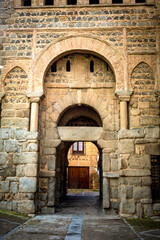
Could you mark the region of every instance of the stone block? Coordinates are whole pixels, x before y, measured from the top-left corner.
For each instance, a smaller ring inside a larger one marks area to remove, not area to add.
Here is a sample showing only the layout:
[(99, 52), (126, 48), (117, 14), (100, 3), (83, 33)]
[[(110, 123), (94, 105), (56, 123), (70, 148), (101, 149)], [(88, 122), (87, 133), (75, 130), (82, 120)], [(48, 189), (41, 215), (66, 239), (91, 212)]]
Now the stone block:
[(29, 152), (37, 152), (38, 150), (38, 143), (30, 143), (29, 142), (28, 147)]
[(142, 218), (143, 216), (143, 209), (141, 204), (139, 203), (137, 203), (136, 208), (136, 213), (139, 218)]
[(4, 165), (7, 164), (7, 160), (8, 154), (6, 153), (1, 153), (0, 156), (0, 165)]
[(7, 165), (9, 166), (1, 167), (0, 170), (0, 176), (4, 177), (8, 176), (9, 177), (17, 175), (16, 174), (16, 167), (13, 165)]
[(38, 138), (38, 134), (40, 133), (36, 132), (29, 132), (28, 130), (27, 135), (27, 140), (37, 140)]
[(57, 128), (52, 129), (46, 130), (46, 138), (49, 139), (59, 139), (59, 137), (58, 133)]
[(145, 147), (145, 153), (149, 155), (160, 155), (160, 144), (146, 144)]
[(103, 157), (101, 158), (103, 158), (102, 163), (103, 164), (102, 168), (104, 172), (109, 172), (111, 169), (111, 161), (110, 156), (103, 153)]
[(21, 177), (20, 179), (20, 183), (19, 188), (20, 192), (26, 192), (24, 193), (30, 192), (30, 193), (34, 192), (32, 193), (36, 192), (36, 188), (37, 180), (35, 177)]
[(50, 139), (46, 139), (41, 141), (41, 146), (49, 148), (56, 148), (61, 142), (61, 140), (56, 139), (58, 140), (54, 139), (56, 140)]
[(24, 177), (25, 175), (25, 171), (24, 173), (25, 166), (23, 165), (17, 165), (16, 170), (16, 176), (19, 177)]
[(155, 139), (153, 138), (158, 139), (160, 136), (160, 129), (157, 125), (157, 127), (152, 127), (146, 128), (145, 133), (146, 131), (146, 136), (145, 137), (150, 139), (151, 138)]
[(139, 177), (121, 177), (120, 181), (122, 185), (129, 185), (140, 186), (141, 184), (141, 178)]
[(6, 140), (5, 143), (5, 148), (6, 152), (10, 153), (13, 152), (19, 152), (19, 146), (18, 141), (14, 140)]
[(110, 153), (113, 149), (114, 150), (118, 148), (118, 141), (116, 140), (98, 140), (97, 143), (100, 147), (101, 148), (105, 148), (110, 149)]
[(10, 117), (12, 118), (3, 118), (2, 117), (1, 126), (6, 127), (6, 126), (8, 127), (12, 127), (23, 128), (27, 130), (28, 129), (29, 119), (27, 118), (16, 118)]
[(45, 147), (47, 148), (43, 148), (42, 153), (45, 155), (55, 155), (56, 153), (56, 148), (51, 148)]
[(28, 152), (26, 153), (16, 153), (14, 156), (13, 160), (14, 164), (18, 165), (19, 164), (37, 164), (38, 158), (38, 153), (32, 152)]
[(1, 184), (1, 191), (4, 193), (9, 192), (9, 181), (2, 181)]
[(151, 177), (143, 177), (142, 180), (142, 186), (151, 186), (152, 181)]
[(35, 213), (35, 205), (33, 200), (21, 200), (23, 201), (19, 201), (18, 204), (18, 212), (21, 213)]
[(117, 187), (113, 187), (111, 190), (112, 193), (111, 198), (114, 199), (118, 199), (118, 188)]
[(137, 169), (127, 170), (128, 169), (124, 170), (121, 170), (120, 173), (121, 176), (136, 177), (150, 176), (151, 175), (151, 171), (150, 170), (142, 169), (141, 170)]
[(133, 186), (126, 185), (122, 185), (121, 188), (121, 199), (132, 199), (133, 197)]
[(133, 198), (137, 200), (144, 199), (151, 199), (151, 191), (150, 187), (134, 187), (133, 194)]
[(133, 199), (129, 199), (125, 200), (125, 198), (123, 201), (123, 198), (120, 204), (120, 213), (123, 214), (134, 214), (136, 209), (135, 205), (135, 201)]
[(141, 138), (145, 136), (145, 134), (144, 130), (139, 128), (140, 129), (134, 129), (126, 130), (128, 129), (123, 129), (119, 131), (119, 137), (120, 139), (124, 139), (128, 138), (126, 139), (133, 138)]
[(27, 131), (23, 129), (17, 129), (16, 131), (15, 138), (20, 141), (26, 141), (27, 139)]
[(133, 140), (128, 140), (130, 139), (126, 140), (120, 140), (119, 145), (119, 152), (122, 154), (130, 153), (134, 153), (134, 144)]
[(151, 204), (146, 204), (143, 206), (144, 210), (144, 217), (152, 217), (153, 215), (153, 208)]
[(111, 171), (118, 171), (119, 167), (118, 160), (116, 159), (112, 159), (111, 162)]
[(1, 201), (0, 206), (1, 209), (3, 209), (11, 211), (12, 209), (12, 202), (6, 201)]
[(139, 154), (141, 155), (131, 155), (128, 161), (128, 164), (131, 169), (149, 169), (151, 168), (150, 157), (149, 155)]
[(11, 182), (15, 182), (19, 181), (19, 177), (7, 177), (7, 180)]
[(10, 191), (13, 193), (17, 193), (18, 191), (18, 187), (17, 182), (11, 182), (10, 187)]
[(14, 117), (15, 115), (15, 110), (13, 109), (3, 109), (2, 112), (2, 117)]
[(48, 186), (48, 201), (47, 206), (49, 207), (53, 207), (55, 204), (55, 178), (54, 177), (50, 177), (49, 179)]
[(56, 169), (56, 156), (54, 155), (52, 156), (51, 154), (48, 158), (48, 170), (51, 171), (55, 171)]
[(27, 164), (25, 170), (26, 176), (29, 177), (36, 177), (37, 175), (37, 164)]
[(4, 148), (4, 141), (2, 140), (0, 140), (0, 152), (3, 152)]
[(0, 138), (4, 140), (9, 139), (11, 135), (11, 129), (9, 128), (0, 128)]

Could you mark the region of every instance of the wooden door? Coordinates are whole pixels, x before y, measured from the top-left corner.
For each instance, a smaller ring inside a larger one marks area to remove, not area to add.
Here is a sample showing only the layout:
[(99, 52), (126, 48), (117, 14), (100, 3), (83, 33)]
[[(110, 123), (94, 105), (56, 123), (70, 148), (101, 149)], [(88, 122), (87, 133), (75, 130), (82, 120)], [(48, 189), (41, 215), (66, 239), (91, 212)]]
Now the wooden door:
[(68, 188), (73, 189), (88, 189), (89, 187), (89, 167), (68, 167)]

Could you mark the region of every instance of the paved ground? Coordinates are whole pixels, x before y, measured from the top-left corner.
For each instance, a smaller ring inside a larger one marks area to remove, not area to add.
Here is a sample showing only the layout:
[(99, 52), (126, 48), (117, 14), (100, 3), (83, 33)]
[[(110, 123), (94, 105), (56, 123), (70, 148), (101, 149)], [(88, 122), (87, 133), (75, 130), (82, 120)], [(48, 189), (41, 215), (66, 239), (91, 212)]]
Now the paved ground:
[[(133, 240), (144, 239), (137, 236), (125, 222), (113, 211), (108, 211), (104, 216), (98, 196), (97, 192), (77, 192), (75, 195), (69, 194), (66, 200), (57, 210), (56, 214), (50, 215), (39, 215), (30, 220), (21, 226), (18, 230), (9, 235), (1, 239), (12, 240), (76, 240)], [(156, 239), (160, 238), (160, 236), (152, 239), (153, 235), (149, 238), (143, 238), (149, 240)]]

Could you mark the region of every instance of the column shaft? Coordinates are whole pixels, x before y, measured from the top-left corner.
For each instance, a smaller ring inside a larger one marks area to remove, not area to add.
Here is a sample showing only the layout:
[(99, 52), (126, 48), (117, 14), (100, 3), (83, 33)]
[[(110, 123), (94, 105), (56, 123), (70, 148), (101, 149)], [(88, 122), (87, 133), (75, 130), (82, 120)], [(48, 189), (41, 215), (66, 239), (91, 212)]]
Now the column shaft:
[(36, 102), (32, 102), (31, 105), (31, 119), (30, 130), (31, 132), (35, 132), (38, 131), (38, 114), (39, 104)]
[(127, 129), (128, 127), (128, 119), (127, 114), (128, 116), (127, 111), (127, 101), (121, 101), (120, 104), (120, 117), (121, 129)]

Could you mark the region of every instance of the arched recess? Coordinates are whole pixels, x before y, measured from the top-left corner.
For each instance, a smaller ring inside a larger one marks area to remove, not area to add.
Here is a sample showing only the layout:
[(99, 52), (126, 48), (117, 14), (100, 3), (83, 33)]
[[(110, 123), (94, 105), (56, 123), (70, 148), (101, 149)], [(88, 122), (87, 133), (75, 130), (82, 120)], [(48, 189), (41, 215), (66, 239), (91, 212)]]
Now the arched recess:
[[(23, 70), (27, 76), (27, 79), (31, 79), (30, 74), (30, 63), (29, 61), (27, 65), (26, 62), (24, 64), (23, 61), (15, 60), (17, 61), (15, 61), (12, 63), (6, 64), (2, 70), (1, 81), (0, 87), (2, 91), (4, 91), (4, 87), (6, 75), (7, 76), (12, 70), (13, 69), (17, 67), (18, 68), (24, 69)], [(28, 89), (29, 85), (28, 87), (27, 85), (27, 91)]]
[(131, 77), (131, 83), (133, 90), (133, 94), (130, 101), (130, 128), (143, 127), (155, 126), (158, 125), (159, 119), (158, 99), (155, 93), (155, 77), (152, 69), (148, 64), (144, 62), (141, 62), (133, 69)]
[(71, 36), (69, 37), (64, 39), (64, 38), (58, 41), (53, 43), (43, 50), (36, 62), (34, 68), (32, 88), (33, 92), (43, 92), (43, 82), (45, 74), (48, 69), (53, 61), (54, 60), (56, 61), (60, 56), (62, 57), (67, 54), (75, 52), (87, 52), (99, 57), (110, 64), (111, 67), (114, 72), (116, 81), (116, 88), (118, 89), (123, 88), (124, 82), (124, 66), (123, 55), (118, 52), (115, 48), (108, 43), (104, 41), (94, 38), (92, 38), (88, 36)]

